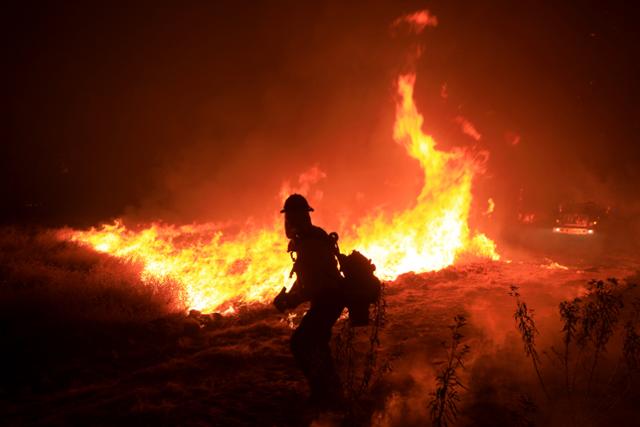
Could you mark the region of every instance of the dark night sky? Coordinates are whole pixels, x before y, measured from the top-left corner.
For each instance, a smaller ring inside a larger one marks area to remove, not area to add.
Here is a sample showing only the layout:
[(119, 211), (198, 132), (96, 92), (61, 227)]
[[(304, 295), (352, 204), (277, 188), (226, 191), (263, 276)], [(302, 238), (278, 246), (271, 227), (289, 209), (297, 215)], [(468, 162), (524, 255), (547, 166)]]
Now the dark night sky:
[[(84, 226), (125, 214), (142, 219), (161, 218), (172, 221), (215, 220), (248, 215), (263, 216), (277, 207), (279, 184), (316, 164), (327, 172), (326, 201), (345, 204), (359, 191), (366, 206), (381, 205), (395, 194), (402, 200), (397, 188), (417, 175), (399, 167), (405, 156), (391, 141), (394, 76), (403, 69), (408, 48), (418, 40), (426, 49), (418, 64), (417, 98), (428, 129), (443, 146), (471, 143), (451, 121), (460, 114), (474, 123), (484, 138), (477, 144), (491, 153), (488, 173), (479, 183), (478, 192), (508, 205), (521, 186), (534, 203), (572, 198), (638, 206), (640, 109), (638, 16), (628, 7), (608, 2), (479, 1), (475, 2), (419, 1), (327, 2), (269, 2), (175, 2), (173, 6), (159, 6), (152, 2), (108, 2), (101, 6), (55, 2), (17, 2), (2, 11), (3, 55), (2, 195), (4, 200), (1, 221)], [(438, 17), (440, 25), (416, 38), (390, 35), (389, 25), (397, 16), (425, 7)], [(514, 147), (504, 140), (505, 131), (520, 134), (522, 143)], [(445, 102), (438, 94), (445, 81), (450, 95)], [(374, 182), (379, 192), (368, 191)]]

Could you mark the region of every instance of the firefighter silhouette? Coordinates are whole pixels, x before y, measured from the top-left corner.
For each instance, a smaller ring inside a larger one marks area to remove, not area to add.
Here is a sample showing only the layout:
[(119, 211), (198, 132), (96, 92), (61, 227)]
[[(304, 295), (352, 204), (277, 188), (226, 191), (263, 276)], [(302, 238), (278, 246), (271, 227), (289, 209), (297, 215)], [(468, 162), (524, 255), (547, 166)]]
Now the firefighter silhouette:
[(292, 272), (296, 274), (296, 280), (288, 293), (284, 287), (274, 301), (275, 307), (282, 312), (296, 307), (305, 301), (310, 301), (310, 307), (291, 337), (291, 351), (308, 382), (311, 390), (310, 401), (314, 405), (331, 406), (342, 402), (342, 387), (334, 366), (329, 345), (333, 326), (346, 306), (340, 294), (341, 276), (338, 268), (335, 240), (322, 229), (312, 224), (309, 212), (313, 211), (304, 197), (298, 194), (293, 194), (287, 198), (281, 211), (285, 216), (285, 234), (290, 239), (288, 250), (294, 260)]

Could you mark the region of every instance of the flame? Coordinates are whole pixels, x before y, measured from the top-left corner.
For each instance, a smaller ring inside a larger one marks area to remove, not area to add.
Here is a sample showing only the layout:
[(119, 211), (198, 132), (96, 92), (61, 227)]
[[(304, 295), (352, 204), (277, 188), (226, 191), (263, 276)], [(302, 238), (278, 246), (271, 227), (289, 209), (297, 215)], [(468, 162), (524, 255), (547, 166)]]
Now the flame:
[(464, 117), (459, 115), (455, 117), (454, 121), (459, 125), (463, 133), (475, 140), (478, 141), (483, 137), (477, 130), (475, 126), (469, 120)]
[(484, 213), (485, 216), (490, 216), (495, 210), (495, 202), (492, 197), (487, 200), (487, 208), (485, 212)]
[(214, 224), (173, 226), (156, 223), (138, 231), (126, 228), (119, 220), (114, 223), (85, 231), (63, 230), (61, 235), (70, 240), (87, 244), (98, 251), (143, 264), (142, 278), (165, 278), (179, 281), (184, 288), (186, 298), (185, 305), (190, 308), (209, 312), (214, 311), (232, 313), (234, 303), (241, 301), (245, 302), (264, 301), (272, 296), (288, 281), (291, 262), (286, 255), (286, 242), (279, 231), (281, 227), (275, 224), (271, 229), (256, 229), (251, 227), (231, 237)]
[(383, 278), (390, 279), (404, 272), (413, 271), (431, 271), (441, 269), (454, 263), (457, 256), (469, 252), (498, 259), (494, 243), (482, 234), (471, 236), (467, 221), (472, 200), (471, 191), (472, 178), (480, 169), (480, 165), (466, 151), (456, 150), (449, 152), (436, 150), (436, 140), (422, 132), (423, 118), (417, 109), (413, 97), (415, 74), (406, 74), (398, 78), (398, 91), (400, 98), (396, 107), (396, 120), (394, 130), (394, 139), (405, 147), (410, 156), (418, 161), (424, 173), (424, 185), (413, 207), (390, 217), (366, 218), (356, 231), (354, 238), (349, 241), (349, 246), (358, 248), (373, 259), (378, 267), (377, 271)]
[(413, 13), (402, 16), (395, 20), (392, 24), (392, 28), (398, 27), (404, 24), (408, 26), (411, 31), (417, 34), (421, 33), (425, 27), (435, 27), (438, 25), (438, 21), (437, 17), (426, 10), (419, 10)]
[[(84, 231), (67, 229), (60, 232), (63, 238), (91, 246), (96, 250), (143, 265), (143, 279), (171, 279), (182, 284), (185, 292), (185, 306), (207, 312), (235, 313), (236, 303), (269, 301), (290, 279), (291, 262), (286, 253), (286, 240), (282, 233), (281, 218), (275, 218), (271, 227), (260, 228), (246, 224), (239, 233), (233, 233), (213, 224), (200, 224), (179, 226), (156, 223), (139, 230), (126, 228), (121, 221)], [(399, 98), (396, 108), (394, 140), (405, 147), (409, 155), (418, 161), (424, 173), (424, 185), (413, 206), (407, 210), (389, 215), (379, 215), (365, 218), (351, 230), (343, 230), (341, 244), (343, 251), (356, 248), (372, 259), (377, 266), (377, 274), (383, 279), (392, 279), (405, 272), (423, 272), (441, 269), (468, 255), (499, 259), (494, 242), (485, 235), (471, 232), (468, 221), (472, 198), (471, 188), (474, 175), (483, 167), (470, 152), (459, 149), (448, 151), (437, 150), (434, 138), (422, 132), (423, 118), (416, 108), (413, 97), (415, 73), (399, 76), (397, 84)], [(316, 168), (309, 176), (299, 181), (301, 185), (323, 178), (325, 173)]]

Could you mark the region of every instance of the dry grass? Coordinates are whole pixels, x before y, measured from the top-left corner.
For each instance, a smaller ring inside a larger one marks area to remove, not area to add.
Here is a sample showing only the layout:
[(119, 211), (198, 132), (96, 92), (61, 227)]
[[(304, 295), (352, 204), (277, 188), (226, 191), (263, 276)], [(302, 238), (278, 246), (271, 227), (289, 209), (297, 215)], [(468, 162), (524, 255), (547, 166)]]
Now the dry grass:
[(162, 336), (167, 334), (151, 321), (169, 316), (182, 310), (180, 290), (173, 282), (144, 283), (139, 279), (140, 266), (129, 264), (71, 243), (60, 241), (53, 232), (20, 230), (6, 227), (0, 234), (0, 332), (3, 338), (3, 357), (5, 361), (0, 367), (0, 395), (63, 387), (80, 382), (81, 378), (93, 374), (71, 367), (76, 360), (88, 365), (107, 363), (102, 375), (109, 376), (111, 360), (128, 351), (153, 338), (151, 334)]
[[(290, 322), (303, 316), (304, 306), (294, 313), (296, 318), (280, 317), (271, 306), (258, 304), (240, 308), (235, 316), (186, 315), (179, 306), (180, 296), (169, 286), (140, 284), (137, 267), (57, 240), (53, 234), (5, 230), (0, 237), (0, 296), (4, 363), (0, 368), (0, 419), (7, 420), (3, 425), (97, 425), (158, 425), (326, 425), (304, 403), (306, 383), (289, 352)], [(360, 396), (345, 425), (420, 426), (430, 425), (430, 399), (449, 394), (452, 376), (442, 376), (444, 367), (456, 368), (456, 356), (466, 343), (474, 349), (464, 357), (465, 369), (456, 371), (467, 390), (459, 389), (458, 419), (450, 425), (530, 426), (534, 425), (621, 425), (637, 416), (640, 302), (637, 290), (629, 293), (621, 283), (611, 295), (623, 295), (624, 305), (606, 345), (602, 346), (593, 377), (592, 393), (586, 391), (598, 337), (606, 338), (605, 322), (583, 322), (586, 305), (599, 299), (583, 286), (591, 273), (541, 269), (538, 264), (501, 263), (454, 267), (439, 272), (406, 276), (387, 287), (384, 303), (377, 309), (385, 328), (363, 328), (355, 333), (352, 396)], [(539, 369), (552, 400), (544, 399), (523, 350), (521, 337), (513, 322), (514, 302), (504, 288), (528, 275), (536, 279), (521, 282), (522, 302), (527, 302), (526, 314), (539, 332), (532, 343), (541, 363)], [(451, 343), (460, 330), (446, 328), (455, 313), (463, 313), (469, 323), (463, 327), (464, 338), (450, 354)], [(603, 276), (621, 275), (618, 270), (597, 271)], [(598, 334), (583, 338), (585, 328)], [(393, 370), (387, 373), (387, 360), (393, 360)], [(563, 307), (558, 316), (558, 303), (565, 300)], [(574, 397), (569, 403), (567, 391)]]
[(0, 316), (16, 319), (45, 318), (47, 322), (91, 322), (126, 323), (134, 321), (146, 321), (182, 309), (180, 287), (168, 280), (145, 284), (139, 279), (141, 266), (124, 262), (109, 256), (57, 239), (54, 232), (26, 232), (15, 229), (3, 229), (0, 235)]

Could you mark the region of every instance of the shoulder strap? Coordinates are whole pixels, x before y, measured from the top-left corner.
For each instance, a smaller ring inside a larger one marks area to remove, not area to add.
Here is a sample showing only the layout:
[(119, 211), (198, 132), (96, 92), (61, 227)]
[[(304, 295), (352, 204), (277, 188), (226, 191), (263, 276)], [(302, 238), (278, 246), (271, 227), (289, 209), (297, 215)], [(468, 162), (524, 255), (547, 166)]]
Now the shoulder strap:
[(337, 232), (330, 232), (328, 236), (334, 247), (336, 256), (340, 254), (340, 250), (338, 244), (339, 236)]

